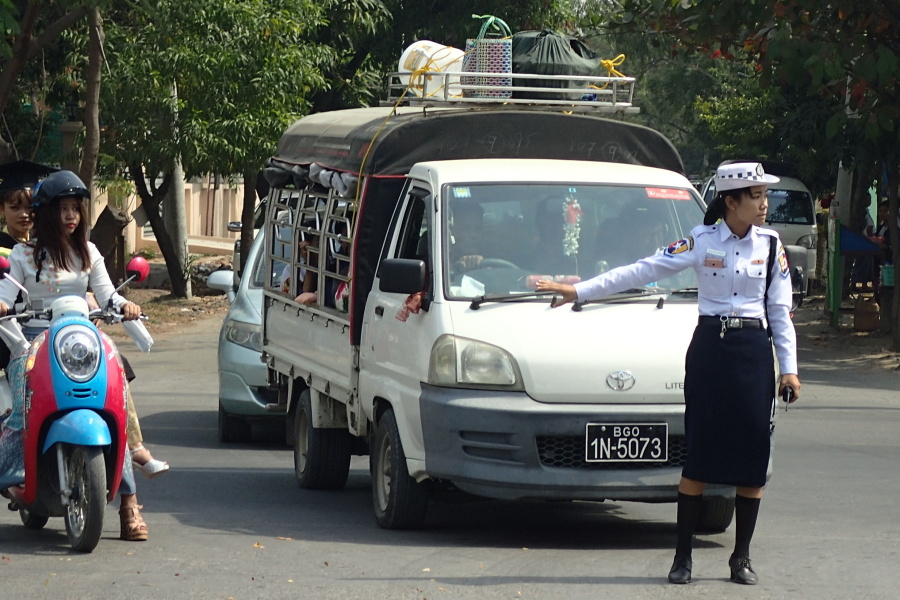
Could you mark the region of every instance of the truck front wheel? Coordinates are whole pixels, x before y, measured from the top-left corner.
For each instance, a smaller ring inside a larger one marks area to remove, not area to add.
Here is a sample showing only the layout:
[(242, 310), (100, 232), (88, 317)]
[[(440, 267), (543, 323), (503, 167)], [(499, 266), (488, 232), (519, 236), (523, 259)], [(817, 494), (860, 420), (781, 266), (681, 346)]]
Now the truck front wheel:
[(348, 478), (352, 446), (352, 435), (345, 429), (317, 428), (313, 426), (313, 421), (310, 390), (306, 389), (301, 393), (294, 418), (294, 457), (295, 473), (299, 486), (304, 489), (342, 489)]
[(421, 527), (424, 521), (428, 502), (428, 494), (424, 485), (416, 482), (408, 473), (405, 454), (402, 448), (396, 417), (392, 409), (388, 409), (381, 417), (375, 431), (370, 452), (370, 468), (372, 477), (373, 503), (376, 519), (380, 526), (387, 529), (415, 529)]
[(732, 521), (735, 507), (735, 497), (723, 497), (713, 496), (703, 498), (703, 508), (695, 531), (700, 534), (715, 534), (722, 533), (727, 530)]

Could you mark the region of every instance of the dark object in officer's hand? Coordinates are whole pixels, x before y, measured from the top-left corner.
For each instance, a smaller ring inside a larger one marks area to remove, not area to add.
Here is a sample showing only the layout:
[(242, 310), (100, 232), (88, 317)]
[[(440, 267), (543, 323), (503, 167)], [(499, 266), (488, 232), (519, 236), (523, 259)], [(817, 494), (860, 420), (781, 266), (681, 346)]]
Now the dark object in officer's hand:
[(789, 404), (794, 401), (794, 389), (790, 386), (785, 386), (782, 391), (782, 399), (785, 403), (785, 411), (787, 411)]

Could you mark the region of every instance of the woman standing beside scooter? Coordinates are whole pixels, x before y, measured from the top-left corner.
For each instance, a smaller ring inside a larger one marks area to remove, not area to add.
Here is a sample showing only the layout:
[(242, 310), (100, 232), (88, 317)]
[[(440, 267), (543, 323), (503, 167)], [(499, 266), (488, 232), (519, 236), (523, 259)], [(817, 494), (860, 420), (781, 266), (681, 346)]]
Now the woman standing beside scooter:
[[(46, 306), (62, 295), (84, 296), (90, 288), (104, 306), (110, 299), (123, 314), (124, 321), (140, 318), (140, 307), (116, 293), (106, 270), (103, 258), (95, 246), (87, 240), (87, 218), (84, 201), (91, 196), (82, 181), (72, 171), (59, 171), (46, 177), (35, 190), (32, 207), (34, 214), (34, 236), (28, 243), (16, 245), (9, 258), (11, 276), (27, 289), (32, 301), (43, 300)], [(10, 369), (14, 394), (13, 412), (5, 423), (0, 445), (0, 475), (17, 462), (15, 442), (9, 443), (23, 425), (23, 387), (18, 379), (22, 377), (26, 354), (20, 354), (11, 360)], [(147, 527), (140, 514), (136, 496), (136, 487), (127, 449), (120, 492), (121, 540), (142, 541), (147, 539)], [(0, 282), (0, 316), (5, 316), (20, 291), (12, 282), (5, 279)], [(29, 321), (22, 327), (27, 338), (32, 339), (47, 325), (44, 321)]]

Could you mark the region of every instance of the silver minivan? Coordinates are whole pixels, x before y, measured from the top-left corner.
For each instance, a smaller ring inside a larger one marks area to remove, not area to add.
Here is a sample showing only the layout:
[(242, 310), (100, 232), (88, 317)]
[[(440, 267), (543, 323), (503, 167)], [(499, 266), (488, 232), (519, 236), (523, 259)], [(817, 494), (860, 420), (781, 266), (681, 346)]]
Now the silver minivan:
[(244, 276), (239, 278), (235, 286), (232, 270), (215, 271), (208, 276), (207, 286), (227, 293), (231, 304), (220, 331), (218, 347), (219, 400), (218, 405), (218, 437), (221, 442), (245, 442), (251, 440), (251, 422), (264, 420), (283, 421), (284, 415), (267, 412), (267, 405), (277, 402), (277, 392), (268, 388), (267, 367), (261, 360), (263, 282), (265, 278), (265, 259), (264, 236), (257, 235), (249, 253)]

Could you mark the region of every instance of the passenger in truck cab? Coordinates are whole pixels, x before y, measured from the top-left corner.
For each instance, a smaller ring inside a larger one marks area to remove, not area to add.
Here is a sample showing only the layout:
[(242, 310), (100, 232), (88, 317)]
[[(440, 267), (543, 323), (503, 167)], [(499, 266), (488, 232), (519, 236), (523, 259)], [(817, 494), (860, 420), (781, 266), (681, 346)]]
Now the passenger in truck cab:
[(577, 256), (577, 239), (574, 246), (567, 242), (565, 228), (569, 200), (557, 197), (547, 197), (538, 202), (535, 218), (536, 225), (538, 232), (538, 243), (533, 250), (534, 254), (528, 265), (535, 273), (554, 276), (559, 275), (574, 275), (578, 273)]

